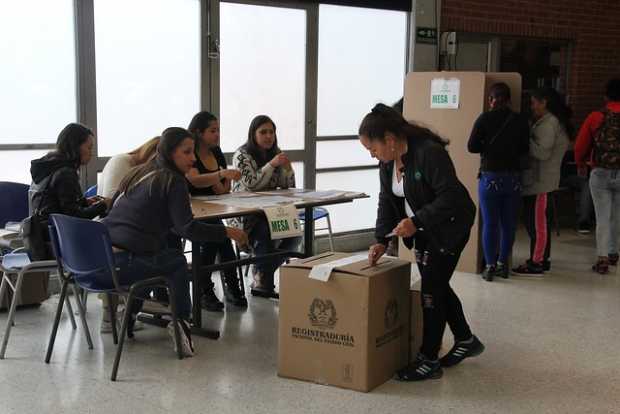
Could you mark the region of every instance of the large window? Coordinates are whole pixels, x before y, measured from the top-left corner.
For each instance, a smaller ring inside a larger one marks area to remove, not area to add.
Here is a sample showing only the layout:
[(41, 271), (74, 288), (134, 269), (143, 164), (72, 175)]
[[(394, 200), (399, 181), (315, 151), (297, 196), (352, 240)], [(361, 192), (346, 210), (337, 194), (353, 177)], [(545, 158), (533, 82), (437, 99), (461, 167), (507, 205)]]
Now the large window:
[[(30, 183), (30, 161), (43, 155), (48, 150), (24, 150), (30, 144), (53, 146), (60, 131), (67, 123), (74, 122), (77, 116), (76, 89), (76, 69), (73, 0), (31, 0), (14, 2), (4, 5), (0, 14), (0, 55), (2, 59), (0, 66), (0, 111), (2, 118), (0, 125), (0, 181), (10, 181)], [(12, 148), (7, 150), (7, 144)]]
[(405, 12), (392, 11), (325, 5), (321, 5), (319, 13), (318, 107), (317, 120), (317, 136), (330, 136), (355, 135), (362, 117), (378, 102), (393, 103), (402, 97), (405, 71), (407, 16)]
[(2, 59), (0, 66), (0, 111), (2, 118), (0, 125), (0, 144), (37, 143), (54, 143), (59, 132), (66, 124), (76, 120), (76, 78), (73, 0), (30, 0), (13, 2), (3, 5), (0, 15), (0, 55)]
[(171, 126), (187, 127), (193, 115), (200, 110), (200, 0), (95, 0), (95, 16), (96, 74), (98, 138), (98, 152), (100, 156), (108, 156), (129, 151)]
[(246, 141), (250, 122), (255, 115), (264, 114), (270, 116), (276, 124), (279, 146), (284, 149), (300, 149), (304, 148), (305, 124), (306, 27), (306, 10), (298, 9), (260, 6), (222, 2), (220, 6), (220, 39), (221, 46), (220, 71), (221, 145), (224, 151), (233, 152)]
[[(356, 201), (354, 206), (346, 205), (329, 207), (335, 232), (373, 228), (375, 224), (379, 184), (377, 161), (372, 159), (356, 138), (360, 120), (378, 102), (392, 104), (402, 97), (405, 73), (407, 13), (403, 12), (325, 5), (321, 5), (319, 12), (317, 136), (316, 159), (317, 172), (315, 185), (319, 189), (344, 189), (364, 192), (370, 195), (370, 199)], [(351, 214), (353, 207), (356, 214)]]

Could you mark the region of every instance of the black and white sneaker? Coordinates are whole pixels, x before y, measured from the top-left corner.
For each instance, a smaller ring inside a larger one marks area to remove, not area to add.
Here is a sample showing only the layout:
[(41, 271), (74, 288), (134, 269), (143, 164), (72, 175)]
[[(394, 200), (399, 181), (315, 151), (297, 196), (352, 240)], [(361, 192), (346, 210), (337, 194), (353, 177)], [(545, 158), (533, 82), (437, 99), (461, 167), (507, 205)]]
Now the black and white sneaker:
[[(193, 356), (195, 352), (191, 335), (191, 330), (190, 326), (188, 322), (182, 319), (176, 319), (179, 326), (180, 342), (181, 350), (183, 357), (189, 357)], [(175, 352), (178, 352), (178, 348), (179, 344), (177, 344), (174, 329), (173, 322), (170, 322), (168, 326), (168, 331), (173, 341), (174, 347)]]
[(438, 379), (442, 377), (443, 373), (440, 362), (438, 360), (432, 361), (426, 358), (422, 353), (418, 353), (415, 362), (397, 372), (396, 379), (400, 381), (421, 381), (429, 379)]
[(456, 365), (463, 361), (466, 358), (478, 356), (485, 350), (485, 347), (476, 336), (474, 336), (468, 341), (462, 341), (455, 343), (451, 350), (446, 355), (440, 359), (441, 367), (451, 367)]

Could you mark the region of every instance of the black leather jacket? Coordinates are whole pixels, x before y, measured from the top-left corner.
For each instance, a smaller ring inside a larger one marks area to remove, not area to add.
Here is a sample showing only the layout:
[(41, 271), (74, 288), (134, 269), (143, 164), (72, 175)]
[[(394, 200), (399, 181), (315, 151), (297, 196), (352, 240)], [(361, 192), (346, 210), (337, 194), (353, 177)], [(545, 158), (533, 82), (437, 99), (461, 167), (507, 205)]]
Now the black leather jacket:
[[(409, 138), (408, 143), (408, 152), (402, 156), (404, 168), (403, 185), (405, 196), (414, 213), (412, 219), (417, 229), (416, 236), (403, 240), (406, 246), (412, 249), (414, 238), (420, 239), (439, 252), (445, 254), (453, 254), (460, 253), (467, 243), (475, 218), (476, 208), (468, 192), (458, 178), (453, 164), (446, 149), (440, 144), (429, 139)], [(401, 220), (406, 217), (404, 199), (395, 196), (392, 190), (392, 182), (394, 162), (380, 164), (380, 191), (375, 236), (378, 243), (387, 244), (389, 240), (384, 237), (392, 231)]]

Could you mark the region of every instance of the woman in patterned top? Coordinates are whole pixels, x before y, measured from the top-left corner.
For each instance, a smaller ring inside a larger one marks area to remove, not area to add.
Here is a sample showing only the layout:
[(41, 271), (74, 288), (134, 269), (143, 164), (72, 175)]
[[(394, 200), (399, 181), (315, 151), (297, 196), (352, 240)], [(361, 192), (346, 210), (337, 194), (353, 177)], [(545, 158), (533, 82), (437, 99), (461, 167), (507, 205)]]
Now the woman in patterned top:
[[(259, 115), (252, 120), (249, 129), (247, 142), (236, 151), (233, 157), (233, 167), (241, 172), (240, 180), (234, 182), (233, 191), (261, 191), (290, 188), (295, 187), (295, 175), (290, 162), (285, 153), (281, 151), (277, 144), (276, 127), (274, 122), (266, 115)], [(262, 255), (270, 253), (276, 249), (291, 250), (298, 249), (301, 239), (296, 237), (275, 241), (271, 239), (268, 223), (263, 216), (249, 216), (235, 221), (236, 225), (244, 229), (249, 236), (250, 245), (256, 255)], [(251, 291), (252, 295), (269, 298), (279, 298), (274, 285), (274, 272), (284, 261), (280, 259), (256, 264), (254, 274), (254, 283)]]

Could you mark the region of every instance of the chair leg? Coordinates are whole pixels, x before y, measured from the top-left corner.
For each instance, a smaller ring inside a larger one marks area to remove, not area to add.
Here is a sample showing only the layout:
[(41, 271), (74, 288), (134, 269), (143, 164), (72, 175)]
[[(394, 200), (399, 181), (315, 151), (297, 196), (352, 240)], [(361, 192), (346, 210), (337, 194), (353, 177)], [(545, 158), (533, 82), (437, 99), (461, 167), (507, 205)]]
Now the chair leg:
[[(9, 285), (10, 286), (12, 286), (10, 280), (10, 278), (9, 274), (5, 274), (3, 271), (0, 286), (0, 304), (5, 297), (6, 295), (6, 299), (7, 307), (10, 306), (9, 302), (12, 296), (8, 294)], [(12, 287), (10, 288), (12, 291)]]
[(77, 325), (75, 319), (73, 309), (68, 295), (66, 295), (65, 298), (66, 306), (66, 310), (69, 316), (70, 321), (72, 326), (72, 329), (75, 330), (77, 329)]
[(115, 307), (112, 300), (112, 296), (110, 293), (106, 293), (108, 304), (110, 320), (112, 324), (112, 328), (113, 342), (116, 346), (118, 343), (118, 336), (116, 320), (116, 305)]
[(181, 340), (177, 315), (178, 315), (177, 310), (176, 298), (175, 293), (175, 289), (170, 282), (168, 285), (169, 296), (170, 298), (169, 303), (171, 311), (171, 317), (173, 325), (176, 344), (177, 350), (177, 355), (179, 359), (183, 359), (183, 354), (181, 344)]
[(61, 315), (67, 294), (67, 291), (69, 282), (63, 280), (62, 284), (61, 291), (54, 322), (52, 332), (49, 341), (46, 355), (45, 360), (46, 364), (50, 362), (51, 356), (53, 349), (56, 337)]
[[(111, 376), (111, 381), (116, 381), (118, 368), (120, 361), (121, 356), (129, 322), (129, 318), (131, 317), (131, 310), (129, 305), (126, 305), (123, 316), (123, 322), (122, 320), (120, 335), (118, 339), (118, 344), (114, 362), (112, 371)], [(132, 303), (134, 293), (132, 288), (129, 293), (126, 302), (128, 304)]]
[[(238, 276), (240, 288), (242, 295), (245, 296), (245, 287), (244, 278), (243, 267), (241, 266), (237, 266), (236, 271)], [(240, 254), (238, 249), (236, 245), (235, 244), (235, 249), (236, 259), (240, 261)]]
[(331, 220), (329, 214), (326, 217), (328, 225), (328, 238), (330, 246), (330, 248), (332, 252), (336, 250), (334, 250), (334, 245), (333, 238)]
[(553, 218), (553, 219), (556, 231), (556, 236), (560, 236), (559, 220), (558, 216), (557, 205), (557, 194), (551, 193), (550, 195), (552, 203), (553, 213), (552, 212)]
[(4, 335), (0, 352), (0, 359), (4, 359), (5, 353), (14, 319), (14, 317), (18, 299), (21, 291), (21, 286), (23, 281), (24, 273), (19, 272), (17, 279), (13, 296), (10, 306), (10, 309), (8, 314), (6, 327)]
[(82, 301), (78, 291), (78, 287), (73, 283), (73, 289), (76, 300), (81, 321), (83, 329), (84, 329), (89, 349), (93, 349), (93, 344), (88, 325), (87, 324), (86, 317)]
[(90, 292), (86, 291), (88, 290), (82, 289), (82, 293), (81, 297), (84, 311), (86, 314), (87, 310), (87, 306), (88, 294)]

